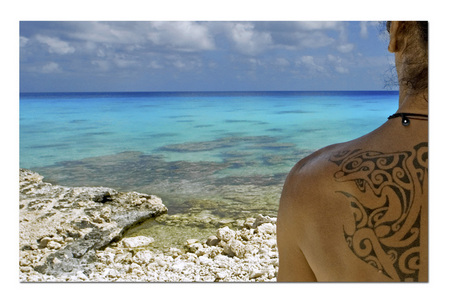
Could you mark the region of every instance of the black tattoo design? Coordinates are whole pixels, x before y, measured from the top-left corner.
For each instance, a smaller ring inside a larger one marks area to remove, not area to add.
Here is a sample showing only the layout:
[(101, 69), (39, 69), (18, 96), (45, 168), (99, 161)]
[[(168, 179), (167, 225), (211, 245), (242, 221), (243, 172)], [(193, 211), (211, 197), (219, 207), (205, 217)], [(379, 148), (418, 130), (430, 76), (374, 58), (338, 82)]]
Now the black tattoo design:
[(418, 281), (418, 277), (420, 262), (420, 224), (422, 209), (420, 201), (414, 200), (424, 194), (424, 186), (428, 179), (428, 143), (420, 143), (414, 147), (414, 151), (406, 151), (386, 154), (381, 152), (356, 150), (339, 152), (329, 160), (336, 163), (341, 169), (333, 175), (338, 182), (354, 181), (358, 189), (356, 193), (351, 194), (344, 191), (336, 191), (349, 198), (355, 221), (355, 230), (344, 230), (344, 236), (350, 248), (356, 256), (373, 266), (387, 276), (397, 281)]

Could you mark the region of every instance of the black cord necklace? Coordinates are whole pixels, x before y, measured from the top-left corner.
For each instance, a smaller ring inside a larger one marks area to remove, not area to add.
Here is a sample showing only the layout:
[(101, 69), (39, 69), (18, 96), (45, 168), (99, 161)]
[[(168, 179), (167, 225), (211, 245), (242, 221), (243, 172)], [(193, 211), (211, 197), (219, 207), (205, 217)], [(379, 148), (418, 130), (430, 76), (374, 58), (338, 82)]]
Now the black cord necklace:
[(411, 113), (397, 113), (392, 115), (391, 115), (387, 118), (390, 119), (396, 118), (398, 117), (402, 117), (402, 125), (407, 126), (410, 124), (410, 119), (407, 117), (413, 117), (426, 118), (424, 119), (428, 120), (428, 115), (423, 114)]

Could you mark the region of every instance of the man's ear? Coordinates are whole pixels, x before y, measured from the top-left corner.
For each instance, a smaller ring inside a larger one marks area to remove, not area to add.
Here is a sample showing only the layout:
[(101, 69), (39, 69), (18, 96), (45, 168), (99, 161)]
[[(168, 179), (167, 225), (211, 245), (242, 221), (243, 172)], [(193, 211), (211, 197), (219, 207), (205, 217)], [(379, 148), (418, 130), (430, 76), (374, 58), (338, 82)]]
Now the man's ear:
[(399, 33), (399, 21), (392, 21), (390, 27), (390, 41), (388, 47), (388, 51), (392, 53), (394, 53), (398, 51), (399, 49)]

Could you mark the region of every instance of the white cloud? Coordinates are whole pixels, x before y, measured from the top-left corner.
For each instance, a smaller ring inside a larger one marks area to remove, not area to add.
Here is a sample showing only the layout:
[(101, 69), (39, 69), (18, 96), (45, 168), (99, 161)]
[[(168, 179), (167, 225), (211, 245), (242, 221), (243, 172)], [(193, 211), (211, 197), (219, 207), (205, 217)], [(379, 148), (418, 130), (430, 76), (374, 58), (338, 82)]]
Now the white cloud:
[(200, 59), (192, 57), (193, 58), (188, 59), (184, 56), (180, 55), (168, 55), (166, 56), (165, 57), (165, 64), (169, 66), (173, 66), (178, 69), (178, 70), (183, 71), (201, 68), (203, 65), (202, 61)]
[(236, 49), (240, 52), (244, 54), (250, 55), (254, 55), (263, 52), (272, 45), (272, 38), (269, 32), (260, 32), (256, 31), (253, 24), (249, 23), (231, 23), (231, 29), (229, 33), (233, 42), (234, 42)]
[(110, 63), (108, 61), (102, 60), (93, 60), (91, 63), (95, 66), (99, 68), (102, 71), (108, 71), (110, 68)]
[(285, 34), (286, 38), (285, 40), (290, 42), (297, 41), (297, 45), (301, 48), (323, 48), (331, 46), (342, 53), (348, 53), (354, 50), (355, 46), (354, 44), (348, 42), (348, 22), (336, 21), (310, 21), (300, 21), (295, 23), (296, 24), (295, 28), (291, 29), (291, 32)]
[(184, 62), (180, 60), (177, 60), (173, 62), (173, 64), (175, 67), (179, 69), (183, 69), (187, 67), (187, 64)]
[(289, 50), (298, 50), (302, 48), (321, 48), (329, 46), (337, 42), (335, 32), (339, 34), (340, 41), (346, 33), (346, 25), (342, 22), (334, 21), (330, 22), (312, 21), (299, 21), (297, 22), (276, 22), (271, 29), (273, 39), (277, 42), (278, 46), (282, 46)]
[(96, 52), (97, 56), (100, 57), (106, 57), (106, 54), (104, 49), (98, 48)]
[(151, 29), (147, 36), (150, 41), (159, 46), (168, 46), (177, 50), (186, 51), (211, 50), (215, 49), (214, 41), (206, 25), (198, 24), (199, 23), (185, 21), (181, 22), (166, 22), (163, 21), (159, 22), (151, 22)]
[(124, 68), (132, 66), (136, 64), (136, 61), (127, 59), (125, 58), (117, 57), (113, 59), (113, 60), (115, 64), (116, 65), (121, 68)]
[(298, 60), (297, 59), (296, 64), (302, 66), (304, 66), (311, 71), (318, 72), (324, 72), (325, 70), (325, 68), (324, 67), (317, 64), (313, 56), (303, 56)]
[(82, 41), (96, 44), (100, 43), (115, 44), (129, 44), (142, 42), (145, 39), (142, 33), (145, 28), (146, 23), (136, 22), (76, 22), (72, 32), (68, 34), (72, 37)]
[(215, 49), (214, 38), (210, 32), (208, 23), (202, 23), (186, 21), (156, 21), (154, 22), (75, 22), (74, 32), (70, 33), (71, 37), (85, 43), (86, 49), (91, 51), (98, 47), (109, 47), (113, 49), (120, 47), (122, 51), (131, 52), (141, 50), (149, 50), (156, 45), (159, 51), (165, 48), (172, 50), (183, 51), (191, 51), (211, 50)]
[(349, 73), (349, 69), (346, 68), (342, 66), (335, 66), (335, 69), (338, 73), (343, 74), (347, 74)]
[(343, 59), (330, 54), (330, 55), (327, 56), (328, 60), (331, 64), (336, 72), (340, 73), (341, 74), (348, 74), (350, 70), (343, 65), (344, 63)]
[(39, 42), (47, 45), (48, 47), (48, 51), (51, 53), (62, 54), (60, 55), (66, 54), (70, 54), (75, 52), (75, 48), (71, 46), (67, 42), (63, 41), (58, 38), (55, 38), (41, 35), (37, 35), (36, 38)]
[(281, 67), (288, 67), (290, 65), (289, 61), (285, 58), (280, 57), (275, 59), (274, 64)]
[(341, 30), (342, 28), (342, 22), (336, 21), (299, 21), (297, 23), (300, 28), (304, 30)]
[(29, 40), (28, 38), (21, 36), (20, 39), (20, 47), (22, 47), (26, 46)]
[(161, 69), (164, 67), (157, 61), (151, 61), (147, 66), (152, 69)]
[(358, 24), (360, 24), (360, 37), (366, 39), (369, 37), (369, 32), (370, 28), (374, 28), (376, 31), (378, 35), (382, 35), (388, 32), (383, 28), (380, 32), (380, 25), (384, 24), (380, 21), (362, 21)]
[(342, 53), (347, 53), (351, 52), (354, 48), (354, 45), (350, 43), (345, 43), (347, 44), (344, 44), (337, 46), (337, 50)]
[(303, 33), (297, 33), (296, 35), (298, 40), (298, 44), (302, 47), (311, 48), (319, 48), (328, 46), (335, 42), (335, 39), (330, 37), (324, 33), (322, 32), (317, 32), (307, 33), (301, 32)]
[(361, 21), (360, 24), (360, 37), (363, 38), (367, 38), (368, 36), (368, 32), (367, 21)]
[(341, 59), (333, 55), (329, 54), (327, 57), (329, 61), (334, 62), (340, 61)]
[(61, 71), (61, 70), (58, 64), (54, 62), (50, 62), (42, 67), (41, 72), (44, 73), (56, 73)]
[(255, 58), (252, 57), (247, 60), (247, 62), (249, 62), (252, 67), (260, 67), (265, 65), (265, 64), (262, 60)]

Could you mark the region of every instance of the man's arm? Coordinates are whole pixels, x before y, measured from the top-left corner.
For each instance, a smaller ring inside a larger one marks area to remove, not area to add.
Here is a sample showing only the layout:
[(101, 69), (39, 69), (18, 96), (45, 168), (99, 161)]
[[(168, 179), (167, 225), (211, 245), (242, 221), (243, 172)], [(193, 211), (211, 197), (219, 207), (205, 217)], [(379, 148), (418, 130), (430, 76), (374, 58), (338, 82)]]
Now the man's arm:
[[(296, 243), (293, 237), (283, 225), (277, 225), (277, 234), (279, 254), (279, 269), (277, 279), (280, 282), (315, 282), (317, 280), (306, 259), (303, 253)], [(283, 224), (284, 221), (280, 223)]]
[(277, 239), (279, 255), (279, 268), (277, 280), (281, 282), (312, 282), (317, 280), (312, 270), (299, 246), (298, 240), (299, 240), (299, 215), (296, 207), (296, 180), (291, 177), (297, 177), (292, 173), (295, 173), (294, 169), (288, 177), (281, 196), (277, 221)]

